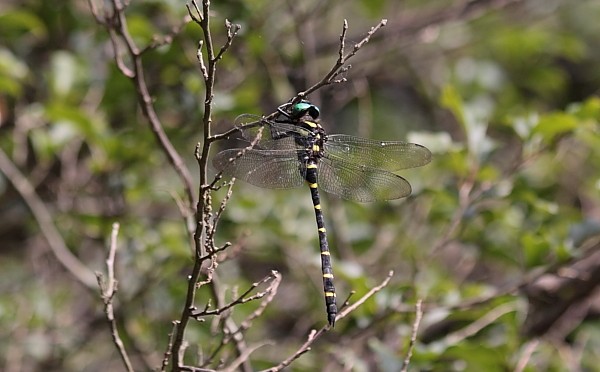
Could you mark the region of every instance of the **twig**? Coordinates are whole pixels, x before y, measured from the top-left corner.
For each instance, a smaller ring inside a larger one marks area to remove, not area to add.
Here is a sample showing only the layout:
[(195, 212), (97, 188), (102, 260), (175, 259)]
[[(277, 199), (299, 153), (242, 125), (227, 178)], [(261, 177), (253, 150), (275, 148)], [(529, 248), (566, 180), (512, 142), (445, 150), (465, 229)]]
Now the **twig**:
[(342, 79), (338, 81), (333, 80), (342, 73), (346, 72), (351, 67), (345, 63), (351, 58), (367, 43), (376, 32), (387, 24), (387, 19), (382, 19), (376, 26), (372, 27), (365, 37), (359, 42), (354, 45), (352, 51), (345, 55), (345, 41), (348, 28), (347, 20), (344, 20), (342, 31), (340, 38), (340, 43), (337, 61), (327, 74), (318, 82), (306, 90), (297, 94), (295, 98), (291, 101), (297, 101), (307, 96), (311, 93), (324, 86), (337, 82), (346, 81)]
[(247, 297), (252, 291), (262, 284), (277, 278), (280, 278), (280, 274), (276, 271), (272, 271), (270, 274), (259, 281), (252, 284), (243, 294), (239, 296), (233, 301), (222, 307), (212, 310), (204, 310), (196, 313), (192, 312), (190, 316), (197, 319), (197, 318), (210, 315), (217, 315), (221, 314), (236, 305), (246, 303), (263, 297), (272, 291), (272, 286), (268, 287), (264, 292), (259, 292), (253, 296)]
[[(145, 72), (141, 57), (144, 51), (155, 44), (153, 44), (141, 50), (136, 44), (129, 32), (128, 25), (124, 12), (127, 5), (119, 0), (111, 0), (112, 8), (111, 12), (106, 11), (101, 15), (92, 0), (88, 0), (91, 11), (97, 22), (105, 27), (109, 34), (113, 49), (115, 61), (122, 74), (132, 79), (137, 91), (138, 100), (143, 113), (148, 121), (157, 141), (181, 180), (190, 206), (196, 205), (196, 200), (192, 191), (193, 187), (192, 177), (183, 160), (170, 141), (154, 108), (153, 100), (148, 89), (145, 77)], [(131, 60), (132, 67), (127, 66), (122, 57), (120, 42), (125, 45), (126, 54)]]
[(415, 306), (415, 319), (413, 323), (412, 332), (407, 353), (402, 365), (401, 372), (407, 372), (408, 368), (416, 342), (418, 330), (423, 314), (422, 309), (422, 299), (418, 299), (418, 300)]
[(167, 366), (168, 366), (171, 355), (173, 342), (173, 338), (175, 334), (178, 324), (178, 322), (174, 321), (173, 323), (173, 327), (171, 332), (169, 335), (169, 340), (166, 351), (165, 351), (161, 365), (160, 371), (162, 372), (166, 371)]
[[(305, 353), (311, 350), (311, 345), (330, 329), (330, 325), (326, 325), (317, 331), (312, 329), (306, 341), (296, 352), (276, 366), (266, 370), (261, 371), (263, 372), (273, 372), (280, 371), (289, 365), (295, 360)], [(373, 288), (364, 295), (355, 303), (344, 308), (336, 317), (336, 321), (343, 318), (360, 306), (367, 300), (382, 289), (387, 286), (393, 275), (393, 271), (390, 271), (385, 279), (377, 286)]]
[(233, 39), (237, 34), (241, 28), (242, 27), (238, 24), (232, 24), (229, 20), (225, 19), (225, 25), (227, 29), (227, 40), (225, 44), (223, 45), (218, 53), (215, 58), (215, 62), (221, 59), (224, 53), (228, 50), (231, 45), (233, 41)]
[(280, 371), (291, 364), (295, 360), (307, 352), (311, 350), (311, 346), (320, 336), (326, 332), (328, 325), (323, 327), (318, 331), (313, 329), (309, 334), (305, 343), (291, 356), (276, 366), (266, 370), (262, 370), (261, 372), (275, 372)]
[(532, 339), (527, 342), (524, 346), (522, 350), (522, 354), (519, 359), (515, 367), (514, 372), (522, 372), (527, 365), (533, 353), (539, 345), (540, 342), (539, 339)]
[(280, 273), (276, 271), (272, 271), (271, 275), (274, 277), (272, 282), (268, 288), (264, 291), (267, 295), (263, 300), (257, 309), (250, 314), (247, 318), (243, 320), (238, 329), (235, 333), (243, 332), (248, 329), (249, 329), (254, 319), (258, 318), (265, 310), (269, 303), (271, 303), (275, 296), (282, 279), (282, 277)]
[(60, 264), (82, 284), (86, 287), (92, 289), (96, 288), (97, 282), (92, 271), (83, 264), (68, 248), (61, 234), (53, 223), (54, 219), (39, 196), (29, 181), (12, 162), (5, 152), (0, 149), (0, 170), (12, 184), (16, 190), (24, 200), (38, 224), (43, 235), (47, 241), (52, 252)]
[(265, 342), (247, 349), (240, 355), (226, 368), (222, 369), (223, 372), (229, 372), (236, 371), (240, 365), (246, 361), (252, 353), (261, 347), (271, 344), (272, 343)]
[[(248, 346), (247, 348), (241, 334), (252, 325), (252, 320), (261, 315), (266, 307), (273, 299), (281, 282), (281, 275), (276, 271), (272, 271), (270, 275), (264, 278), (261, 282), (265, 282), (269, 280), (273, 279), (272, 283), (269, 286), (261, 295), (268, 294), (263, 300), (258, 308), (247, 317), (237, 329), (233, 328), (234, 324), (232, 318), (226, 317), (223, 321), (224, 327), (222, 332), (224, 335), (221, 339), (220, 343), (206, 360), (205, 364), (210, 363), (223, 348), (226, 345), (233, 339), (236, 343), (236, 347), (240, 357), (243, 355), (248, 355)], [(244, 363), (245, 370), (251, 369), (246, 360), (237, 358)], [(205, 310), (208, 309), (208, 304)]]
[(515, 311), (515, 303), (507, 303), (499, 306), (489, 312), (469, 325), (455, 332), (449, 334), (441, 340), (445, 345), (454, 345), (460, 342), (466, 338), (472, 336), (505, 314)]
[(178, 25), (172, 28), (171, 31), (161, 37), (154, 35), (151, 43), (141, 50), (140, 54), (143, 54), (150, 50), (158, 48), (164, 45), (171, 44), (176, 36), (178, 35), (189, 21), (190, 19), (187, 17), (185, 17), (182, 22)]
[(117, 246), (117, 240), (119, 229), (119, 224), (114, 222), (112, 229), (109, 254), (106, 261), (107, 271), (107, 277), (105, 281), (101, 272), (96, 272), (97, 282), (100, 288), (101, 295), (105, 305), (105, 313), (111, 329), (111, 333), (114, 343), (118, 350), (127, 371), (134, 372), (129, 356), (119, 335), (114, 313), (113, 299), (117, 291), (117, 281), (114, 274), (114, 264)]
[[(202, 266), (202, 250), (214, 246), (213, 237), (206, 234), (208, 226), (207, 219), (212, 207), (210, 194), (212, 190), (208, 183), (208, 157), (212, 143), (211, 139), (212, 108), (214, 87), (217, 63), (230, 46), (240, 27), (226, 22), (228, 30), (228, 40), (216, 57), (215, 56), (210, 26), (210, 0), (202, 0), (202, 10), (196, 0), (192, 0), (191, 5), (187, 3), (188, 14), (195, 23), (199, 25), (203, 33), (203, 39), (199, 44), (197, 55), (204, 80), (205, 86), (204, 114), (202, 120), (204, 140), (195, 152), (198, 163), (200, 178), (199, 198), (196, 207), (196, 227), (194, 235), (194, 243), (195, 253), (194, 266), (189, 277), (186, 299), (175, 334), (171, 351), (172, 355), (173, 369), (178, 371), (182, 366), (184, 350), (184, 337), (185, 331), (194, 310), (194, 302)], [(212, 282), (212, 273), (217, 263), (212, 251), (208, 256), (212, 261), (207, 274), (207, 283)], [(205, 65), (203, 56), (205, 50), (207, 61)]]
[(381, 290), (386, 287), (394, 274), (394, 270), (390, 270), (385, 280), (379, 285), (373, 288), (358, 300), (358, 301), (342, 310), (336, 318), (336, 321), (343, 318), (360, 306), (373, 295)]

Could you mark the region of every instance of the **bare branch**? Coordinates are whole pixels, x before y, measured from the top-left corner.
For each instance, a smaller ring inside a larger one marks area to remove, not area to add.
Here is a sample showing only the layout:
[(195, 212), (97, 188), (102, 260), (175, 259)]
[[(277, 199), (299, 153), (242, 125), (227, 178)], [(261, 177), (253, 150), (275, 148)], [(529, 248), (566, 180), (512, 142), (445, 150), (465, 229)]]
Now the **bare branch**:
[(447, 335), (443, 339), (444, 344), (452, 345), (457, 344), (468, 337), (472, 336), (505, 314), (515, 311), (516, 303), (505, 303), (495, 308), (483, 316), (467, 326), (459, 330)]
[(379, 285), (373, 288), (362, 297), (355, 303), (349, 306), (344, 309), (337, 315), (336, 320), (342, 319), (346, 316), (364, 303), (368, 299), (388, 285), (389, 282), (394, 274), (394, 271), (389, 271), (388, 275), (384, 281)]
[(265, 342), (250, 348), (248, 348), (231, 363), (228, 367), (223, 369), (222, 371), (227, 372), (231, 372), (236, 371), (241, 364), (246, 361), (253, 352), (262, 347), (266, 345), (270, 345), (272, 343)]
[(117, 282), (114, 273), (114, 264), (117, 246), (117, 240), (119, 229), (119, 224), (114, 222), (112, 229), (109, 253), (106, 263), (107, 267), (107, 279), (104, 281), (102, 274), (98, 272), (97, 277), (98, 284), (101, 290), (101, 295), (105, 304), (105, 313), (111, 329), (111, 335), (127, 371), (133, 372), (134, 370), (129, 357), (122, 341), (119, 335), (114, 313), (113, 299), (117, 291)]
[(540, 343), (540, 339), (532, 339), (525, 343), (525, 344), (522, 348), (521, 356), (520, 356), (518, 361), (515, 367), (514, 372), (520, 372), (524, 371), (531, 357), (539, 345)]
[[(181, 363), (183, 359), (185, 330), (194, 311), (194, 301), (197, 288), (202, 285), (210, 283), (214, 298), (219, 302), (218, 295), (215, 291), (215, 286), (213, 275), (218, 263), (215, 256), (214, 240), (214, 221), (211, 221), (212, 200), (210, 195), (214, 184), (209, 185), (208, 178), (208, 160), (211, 143), (211, 132), (213, 96), (217, 64), (229, 47), (238, 30), (239, 26), (225, 22), (228, 29), (228, 40), (215, 58), (213, 42), (210, 25), (210, 0), (202, 0), (201, 7), (196, 0), (192, 0), (190, 4), (186, 5), (191, 19), (200, 26), (203, 33), (203, 39), (199, 44), (197, 55), (198, 60), (205, 84), (204, 114), (202, 120), (204, 140), (196, 149), (195, 154), (198, 163), (200, 178), (199, 198), (196, 208), (196, 229), (194, 235), (195, 256), (193, 269), (189, 278), (187, 295), (173, 343), (172, 350), (173, 368), (178, 369), (182, 367)], [(207, 277), (205, 281), (199, 282), (202, 265), (204, 261), (202, 254), (203, 248), (207, 253), (211, 263), (206, 272)], [(243, 354), (243, 339), (238, 342), (238, 351)]]
[(203, 77), (205, 81), (209, 79), (208, 74), (206, 66), (205, 66), (203, 57), (202, 52), (202, 48), (204, 44), (202, 40), (201, 39), (198, 43), (197, 54), (197, 58), (202, 74)]
[(6, 177), (26, 203), (39, 226), (44, 237), (47, 241), (52, 252), (60, 264), (82, 284), (89, 289), (96, 288), (97, 282), (92, 271), (81, 262), (68, 248), (61, 234), (54, 224), (54, 219), (37, 193), (29, 181), (12, 162), (5, 152), (0, 149), (0, 170)]
[(168, 44), (171, 44), (176, 36), (180, 34), (182, 30), (189, 21), (190, 20), (187, 16), (178, 25), (173, 27), (167, 34), (160, 36), (154, 35), (151, 43), (141, 50), (140, 54), (143, 54), (150, 50), (155, 49)]
[[(330, 329), (330, 325), (326, 325), (317, 331), (316, 330), (312, 330), (309, 335), (306, 342), (292, 355), (276, 366), (262, 372), (273, 372), (280, 371), (292, 363), (292, 362), (311, 349), (311, 345), (325, 333)], [(372, 296), (387, 286), (393, 275), (393, 271), (390, 271), (382, 283), (372, 289), (363, 296), (355, 303), (344, 308), (336, 317), (336, 321), (345, 317), (361, 305)]]
[(422, 309), (422, 299), (418, 299), (418, 300), (415, 306), (415, 319), (413, 323), (412, 331), (408, 349), (407, 353), (402, 365), (401, 372), (405, 372), (409, 370), (408, 369), (416, 341), (419, 327), (423, 314)]
[(166, 371), (167, 366), (168, 366), (171, 355), (173, 342), (173, 338), (175, 334), (178, 325), (178, 321), (173, 321), (173, 327), (171, 333), (169, 333), (169, 340), (166, 351), (165, 351), (161, 365), (160, 371), (162, 372)]
[[(193, 187), (192, 177), (183, 160), (170, 141), (154, 108), (153, 100), (147, 86), (141, 55), (147, 48), (141, 51), (135, 43), (129, 32), (127, 21), (124, 12), (128, 4), (119, 0), (112, 0), (112, 14), (107, 11), (101, 16), (93, 1), (89, 0), (90, 9), (98, 23), (105, 26), (110, 36), (114, 54), (115, 62), (121, 72), (132, 80), (137, 90), (138, 100), (143, 113), (150, 125), (152, 131), (161, 148), (182, 182), (190, 207), (196, 205), (196, 200), (192, 191)], [(127, 56), (131, 61), (131, 68), (124, 62), (121, 50), (121, 44), (125, 47)]]
[(225, 23), (227, 30), (227, 39), (226, 43), (222, 46), (219, 52), (215, 58), (215, 62), (216, 61), (222, 58), (223, 54), (228, 50), (231, 45), (233, 41), (233, 39), (237, 34), (241, 28), (242, 27), (238, 24), (233, 24), (226, 19)]
[[(196, 313), (192, 313), (190, 316), (196, 319), (200, 317), (211, 315), (218, 315), (228, 310), (236, 305), (242, 304), (262, 298), (266, 295), (270, 293), (277, 288), (279, 282), (281, 277), (277, 271), (272, 271), (271, 273), (259, 281), (252, 284), (242, 295), (238, 296), (235, 300), (220, 308), (212, 310), (204, 310)], [(263, 284), (272, 280), (276, 280), (277, 286), (270, 286), (263, 292), (259, 292), (252, 296), (247, 297), (252, 291), (262, 284)]]
[(242, 332), (250, 328), (252, 321), (260, 316), (265, 310), (269, 303), (271, 303), (275, 296), (282, 279), (281, 274), (276, 271), (272, 271), (271, 275), (275, 276), (271, 284), (266, 290), (267, 296), (263, 300), (258, 308), (243, 321), (242, 322), (237, 332)]
[[(318, 82), (306, 90), (297, 94), (295, 98), (291, 101), (295, 101), (305, 97), (311, 93), (322, 87), (336, 82), (334, 79), (341, 73), (346, 72), (350, 67), (349, 65), (345, 66), (346, 62), (356, 54), (371, 38), (376, 32), (387, 24), (387, 19), (382, 19), (376, 26), (372, 27), (365, 37), (353, 47), (352, 51), (345, 55), (344, 56), (345, 40), (348, 28), (347, 20), (344, 20), (342, 31), (340, 38), (339, 56), (335, 64), (325, 76)], [(340, 82), (345, 80), (343, 79), (337, 81)]]

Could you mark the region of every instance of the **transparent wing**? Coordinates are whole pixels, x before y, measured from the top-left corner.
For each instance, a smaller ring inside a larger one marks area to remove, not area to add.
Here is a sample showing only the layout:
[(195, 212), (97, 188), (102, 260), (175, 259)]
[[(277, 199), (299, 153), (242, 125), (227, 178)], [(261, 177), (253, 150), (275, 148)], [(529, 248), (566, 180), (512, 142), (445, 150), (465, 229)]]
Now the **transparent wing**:
[(305, 169), (303, 169), (301, 164), (298, 160), (298, 152), (294, 150), (272, 150), (250, 149), (229, 149), (220, 152), (213, 158), (213, 164), (216, 169), (223, 172), (224, 175), (237, 178), (259, 187), (275, 189), (284, 188), (292, 188), (301, 186), (304, 182)]
[(334, 160), (326, 158), (322, 158), (318, 165), (319, 187), (326, 192), (337, 195), (345, 199), (361, 202), (370, 202), (378, 200), (389, 200), (401, 198), (410, 195), (411, 191), (411, 185), (402, 177), (387, 171), (375, 168), (356, 165), (342, 160)]
[(236, 118), (235, 125), (241, 135), (242, 139), (250, 143), (255, 143), (255, 148), (260, 149), (288, 149), (305, 147), (305, 143), (311, 134), (308, 130), (294, 124), (267, 120), (265, 118), (254, 115), (244, 114)]
[(396, 171), (404, 169), (422, 166), (431, 162), (431, 153), (426, 147), (416, 144), (397, 141), (380, 141), (339, 134), (327, 135), (327, 140), (324, 145), (325, 151), (325, 156), (333, 161), (342, 161), (389, 171)]

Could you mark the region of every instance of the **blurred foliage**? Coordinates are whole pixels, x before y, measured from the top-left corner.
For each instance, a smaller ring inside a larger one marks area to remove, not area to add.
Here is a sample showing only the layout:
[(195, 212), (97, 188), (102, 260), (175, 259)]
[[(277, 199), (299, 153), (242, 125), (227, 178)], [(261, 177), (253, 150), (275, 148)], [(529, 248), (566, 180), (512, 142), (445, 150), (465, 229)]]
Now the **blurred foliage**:
[[(218, 67), (213, 121), (217, 132), (226, 131), (240, 113), (264, 114), (321, 78), (335, 62), (343, 18), (349, 21), (348, 48), (383, 17), (389, 24), (355, 57), (345, 83), (324, 88), (309, 97), (320, 106), (326, 130), (381, 139), (407, 139), (427, 146), (435, 154), (431, 165), (402, 173), (413, 185), (413, 195), (404, 200), (364, 205), (325, 199), (340, 302), (353, 290), (352, 301), (382, 281), (390, 269), (396, 272), (389, 286), (352, 313), (292, 365), (291, 370), (399, 371), (408, 347), (417, 298), (423, 298), (425, 312), (410, 369), (429, 371), (511, 371), (525, 361), (524, 370), (594, 370), (600, 364), (599, 300), (559, 338), (533, 337), (521, 329), (528, 312), (527, 297), (514, 289), (536, 276), (581, 258), (599, 246), (600, 224), (600, 68), (600, 1), (517, 1), (503, 8), (488, 0), (480, 13), (436, 18), (462, 1), (375, 1), (340, 2), (213, 1), (212, 30), (218, 47), (226, 40), (225, 17), (243, 28)], [(176, 202), (183, 194), (180, 182), (159, 148), (141, 112), (133, 84), (116, 69), (107, 32), (96, 24), (85, 2), (5, 1), (0, 7), (0, 147), (31, 183), (50, 211), (69, 249), (93, 270), (103, 271), (111, 223), (121, 222), (117, 263), (119, 286), (116, 308), (123, 339), (139, 371), (159, 367), (174, 320), (180, 317), (192, 263), (190, 241)], [(122, 367), (105, 321), (99, 293), (82, 287), (58, 264), (25, 204), (5, 177), (0, 178), (0, 272), (0, 370), (96, 371)], [(325, 323), (317, 239), (309, 193), (304, 190), (276, 191), (258, 189), (239, 183), (219, 225), (218, 240), (235, 242), (216, 272), (229, 299), (276, 268), (284, 277), (275, 300), (249, 330), (245, 339), (252, 344), (269, 342), (251, 356), (254, 369), (268, 368), (299, 348), (311, 328)], [(143, 60), (150, 89), (167, 135), (194, 171), (194, 146), (202, 137), (203, 83), (195, 56), (201, 33), (195, 24), (186, 24), (171, 43), (146, 52)], [(133, 38), (142, 47), (182, 24), (187, 13), (183, 1), (132, 1), (126, 13)], [(209, 355), (221, 340), (211, 321), (188, 326), (188, 363), (195, 363), (194, 355)], [(258, 304), (237, 306), (232, 318), (239, 320), (252, 313)], [(196, 298), (201, 309), (210, 295), (203, 287)]]

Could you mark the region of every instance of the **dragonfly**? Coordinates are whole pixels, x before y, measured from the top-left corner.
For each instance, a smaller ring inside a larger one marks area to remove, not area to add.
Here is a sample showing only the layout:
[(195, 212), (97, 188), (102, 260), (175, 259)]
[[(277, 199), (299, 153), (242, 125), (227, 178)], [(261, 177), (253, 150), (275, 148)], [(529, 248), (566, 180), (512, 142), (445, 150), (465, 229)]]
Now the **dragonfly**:
[(283, 189), (299, 187), (306, 184), (310, 190), (315, 215), (318, 234), (327, 319), (330, 326), (334, 326), (338, 311), (331, 258), (321, 203), (320, 190), (351, 201), (364, 202), (399, 199), (411, 194), (411, 186), (408, 181), (394, 173), (400, 170), (423, 166), (431, 161), (431, 152), (422, 145), (398, 141), (384, 141), (368, 139), (342, 134), (327, 134), (319, 121), (320, 109), (306, 99), (298, 102), (284, 104), (277, 109), (277, 113), (267, 118), (249, 114), (242, 115), (236, 119), (234, 131), (239, 134), (242, 146), (222, 150), (213, 159), (213, 166), (225, 176), (234, 177), (259, 187), (273, 189)]

